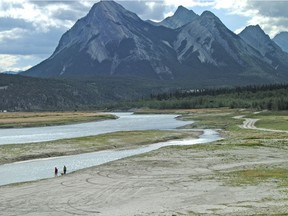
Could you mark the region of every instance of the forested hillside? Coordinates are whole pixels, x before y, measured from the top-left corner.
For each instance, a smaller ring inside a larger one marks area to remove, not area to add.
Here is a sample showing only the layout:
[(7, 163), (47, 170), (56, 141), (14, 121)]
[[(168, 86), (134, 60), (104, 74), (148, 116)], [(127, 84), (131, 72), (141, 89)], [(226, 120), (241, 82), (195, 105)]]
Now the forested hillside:
[(288, 110), (288, 84), (283, 84), (244, 86), (240, 87), (187, 89), (170, 90), (176, 89), (177, 83), (162, 83), (133, 78), (123, 78), (99, 77), (87, 80), (68, 80), (44, 79), (1, 74), (0, 77), (0, 110), (17, 111), (38, 111), (69, 110), (106, 109), (110, 110), (121, 109), (125, 110), (133, 108), (142, 108), (144, 107), (156, 109), (216, 108), (220, 107), (241, 108), (247, 108), (275, 110)]
[(144, 95), (148, 95), (156, 85), (153, 86), (153, 82), (146, 82), (145, 80), (137, 79), (98, 77), (94, 79), (84, 80), (71, 80), (45, 79), (26, 77), (15, 75), (0, 74), (0, 110), (15, 111), (34, 111), (57, 110), (93, 109), (98, 107), (105, 108), (105, 104), (116, 103), (114, 102), (140, 98)]
[(168, 93), (160, 94), (151, 94), (149, 100), (143, 100), (127, 103), (122, 103), (120, 107), (145, 107), (153, 109), (182, 109), (205, 108), (218, 108), (222, 107), (237, 108), (250, 108), (262, 110), (262, 109), (275, 110), (288, 110), (288, 84), (276, 84), (272, 85), (250, 86), (229, 88), (198, 89), (188, 90), (183, 89)]

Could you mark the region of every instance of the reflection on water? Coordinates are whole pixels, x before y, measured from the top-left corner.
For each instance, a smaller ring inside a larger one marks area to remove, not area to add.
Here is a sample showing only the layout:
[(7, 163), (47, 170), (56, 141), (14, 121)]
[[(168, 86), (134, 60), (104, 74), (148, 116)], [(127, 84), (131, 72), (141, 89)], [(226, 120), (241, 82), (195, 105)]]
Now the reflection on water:
[(103, 151), (91, 153), (69, 156), (54, 158), (34, 160), (9, 164), (1, 165), (0, 168), (0, 185), (2, 185), (19, 182), (29, 181), (47, 178), (50, 178), (54, 176), (54, 168), (55, 166), (61, 169), (65, 164), (67, 167), (69, 172), (75, 171), (81, 169), (98, 165), (117, 160), (123, 158), (148, 152), (158, 149), (162, 147), (176, 145), (189, 145), (212, 142), (221, 139), (219, 135), (216, 131), (212, 130), (204, 130), (204, 133), (197, 139), (175, 140), (153, 144), (135, 149), (123, 150), (115, 150)]

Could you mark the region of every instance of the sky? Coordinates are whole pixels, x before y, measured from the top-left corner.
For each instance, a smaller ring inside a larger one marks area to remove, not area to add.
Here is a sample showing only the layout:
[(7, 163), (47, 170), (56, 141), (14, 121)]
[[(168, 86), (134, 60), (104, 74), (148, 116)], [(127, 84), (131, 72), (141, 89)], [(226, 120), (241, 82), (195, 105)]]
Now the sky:
[[(76, 21), (86, 15), (94, 4), (100, 0), (52, 0), (48, 1), (42, 0), (0, 0), (0, 72), (7, 71), (16, 71), (25, 70), (39, 63), (49, 57), (55, 49), (63, 33), (70, 29)], [(173, 15), (179, 5), (181, 5), (192, 10), (199, 15), (206, 10), (212, 11), (215, 15), (219, 17), (228, 28), (238, 34), (248, 25), (258, 25), (272, 38), (281, 31), (288, 31), (288, 0), (115, 0), (127, 9), (135, 13), (144, 20), (150, 19), (156, 21), (162, 21), (165, 17)]]

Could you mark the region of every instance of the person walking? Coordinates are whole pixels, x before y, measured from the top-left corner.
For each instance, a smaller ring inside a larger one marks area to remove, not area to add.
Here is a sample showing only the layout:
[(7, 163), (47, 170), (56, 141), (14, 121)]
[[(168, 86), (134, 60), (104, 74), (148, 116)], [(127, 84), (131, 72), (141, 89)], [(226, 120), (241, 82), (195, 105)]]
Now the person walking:
[(54, 172), (55, 176), (58, 176), (58, 169), (59, 168), (55, 167)]
[(64, 164), (63, 171), (64, 176), (65, 175), (67, 171), (67, 169), (65, 165)]

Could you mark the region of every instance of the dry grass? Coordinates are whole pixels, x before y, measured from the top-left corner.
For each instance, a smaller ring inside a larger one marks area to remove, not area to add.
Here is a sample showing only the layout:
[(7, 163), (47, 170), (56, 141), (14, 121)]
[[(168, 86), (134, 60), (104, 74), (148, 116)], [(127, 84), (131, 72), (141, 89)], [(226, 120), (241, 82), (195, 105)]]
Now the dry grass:
[(27, 127), (40, 126), (59, 125), (73, 123), (85, 122), (99, 120), (109, 119), (116, 118), (112, 115), (104, 113), (88, 112), (35, 112), (31, 113), (23, 112), (17, 112), (15, 113), (0, 113), (0, 128), (4, 128)]
[(245, 170), (233, 171), (227, 174), (220, 174), (225, 178), (226, 176), (226, 182), (231, 185), (235, 186), (248, 185), (255, 185), (269, 181), (273, 181), (279, 185), (279, 186), (283, 186), (287, 187), (288, 181), (288, 170), (284, 168), (280, 167), (268, 167), (270, 168), (262, 167), (255, 167), (255, 168)]
[(228, 108), (210, 108), (205, 109), (167, 109), (163, 110), (151, 109), (140, 109), (135, 112), (135, 113), (140, 114), (203, 114), (212, 113), (214, 114), (218, 113), (222, 113), (229, 112), (230, 109)]
[(56, 156), (70, 155), (91, 152), (110, 149), (118, 149), (123, 148), (127, 149), (142, 145), (160, 142), (185, 138), (195, 138), (200, 135), (200, 132), (182, 131), (161, 131), (157, 130), (155, 131), (137, 131), (117, 132), (92, 136), (67, 139), (45, 142), (26, 144), (4, 145), (0, 145), (0, 164), (8, 163), (25, 160), (39, 158), (44, 158)]

